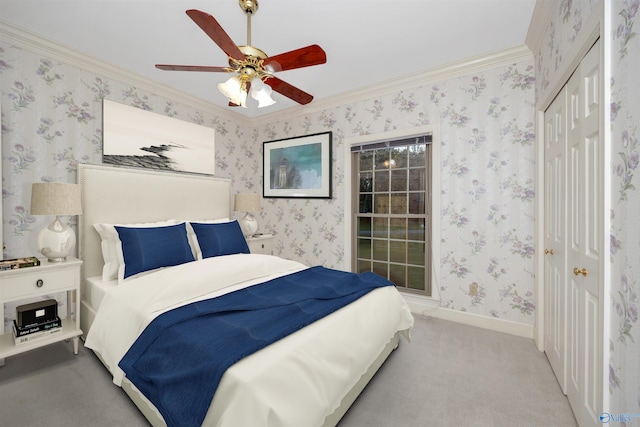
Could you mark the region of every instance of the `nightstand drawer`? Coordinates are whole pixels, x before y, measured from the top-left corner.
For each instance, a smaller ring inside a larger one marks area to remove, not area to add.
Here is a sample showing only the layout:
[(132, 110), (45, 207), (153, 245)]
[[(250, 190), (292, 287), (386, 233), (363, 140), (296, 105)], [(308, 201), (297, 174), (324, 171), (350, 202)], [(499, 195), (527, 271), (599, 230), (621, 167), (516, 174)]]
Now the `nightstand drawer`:
[(273, 234), (262, 234), (264, 235), (254, 236), (247, 238), (247, 243), (249, 247), (251, 253), (273, 255)]
[[(76, 280), (76, 271), (68, 269), (54, 271), (41, 269), (43, 270), (27, 274), (23, 274), (6, 281), (0, 285), (0, 294), (4, 301), (13, 300), (25, 297), (30, 297), (36, 294), (53, 293), (61, 290), (65, 290), (73, 287)], [(38, 270), (40, 267), (30, 267)]]

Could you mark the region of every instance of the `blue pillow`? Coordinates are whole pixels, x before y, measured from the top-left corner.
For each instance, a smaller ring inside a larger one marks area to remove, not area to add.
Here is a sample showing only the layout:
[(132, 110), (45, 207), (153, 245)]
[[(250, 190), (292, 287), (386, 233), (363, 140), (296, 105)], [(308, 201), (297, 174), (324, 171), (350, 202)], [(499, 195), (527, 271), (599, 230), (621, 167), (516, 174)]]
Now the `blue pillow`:
[(196, 235), (203, 258), (243, 253), (250, 253), (250, 251), (242, 231), (237, 221), (238, 220), (222, 223), (190, 223)]
[(169, 266), (174, 266), (195, 260), (188, 241), (185, 223), (169, 226), (145, 228), (126, 227), (114, 226), (122, 243), (122, 252), (124, 260), (124, 278), (146, 271)]

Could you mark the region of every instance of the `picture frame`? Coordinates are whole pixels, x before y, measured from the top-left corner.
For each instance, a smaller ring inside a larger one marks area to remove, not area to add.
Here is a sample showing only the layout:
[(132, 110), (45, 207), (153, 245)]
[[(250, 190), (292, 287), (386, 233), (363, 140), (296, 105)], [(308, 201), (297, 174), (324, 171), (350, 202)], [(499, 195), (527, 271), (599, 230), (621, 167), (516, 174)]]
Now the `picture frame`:
[(307, 198), (332, 199), (332, 132), (328, 132), (263, 142), (263, 198)]

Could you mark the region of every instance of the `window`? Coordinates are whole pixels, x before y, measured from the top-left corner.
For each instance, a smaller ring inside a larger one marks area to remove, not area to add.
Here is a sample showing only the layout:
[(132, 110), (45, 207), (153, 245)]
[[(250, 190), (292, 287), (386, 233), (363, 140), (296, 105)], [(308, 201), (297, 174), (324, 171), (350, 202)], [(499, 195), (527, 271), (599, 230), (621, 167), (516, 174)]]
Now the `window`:
[(394, 282), (398, 288), (424, 295), (431, 296), (431, 209), (431, 134), (418, 137), (352, 146), (353, 196), (353, 223), (354, 233), (353, 270), (359, 272), (372, 271)]

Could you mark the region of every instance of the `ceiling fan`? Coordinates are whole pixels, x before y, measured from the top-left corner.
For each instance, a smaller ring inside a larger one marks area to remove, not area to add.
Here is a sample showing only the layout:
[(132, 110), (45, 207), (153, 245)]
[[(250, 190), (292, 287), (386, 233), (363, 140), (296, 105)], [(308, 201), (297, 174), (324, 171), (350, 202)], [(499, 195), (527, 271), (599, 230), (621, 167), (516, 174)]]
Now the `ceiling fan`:
[(272, 73), (322, 64), (326, 62), (326, 55), (323, 49), (317, 45), (312, 45), (270, 57), (263, 51), (251, 45), (251, 17), (258, 9), (258, 0), (239, 0), (239, 4), (247, 17), (247, 44), (243, 46), (236, 45), (212, 15), (195, 9), (185, 11), (186, 13), (224, 52), (229, 58), (229, 67), (186, 65), (156, 64), (157, 69), (177, 71), (224, 72), (237, 74), (224, 83), (218, 83), (218, 89), (229, 98), (229, 105), (246, 107), (247, 94), (251, 91), (251, 96), (259, 102), (258, 107), (265, 107), (276, 102), (270, 97), (273, 90), (303, 105), (312, 101), (313, 96), (274, 76)]

